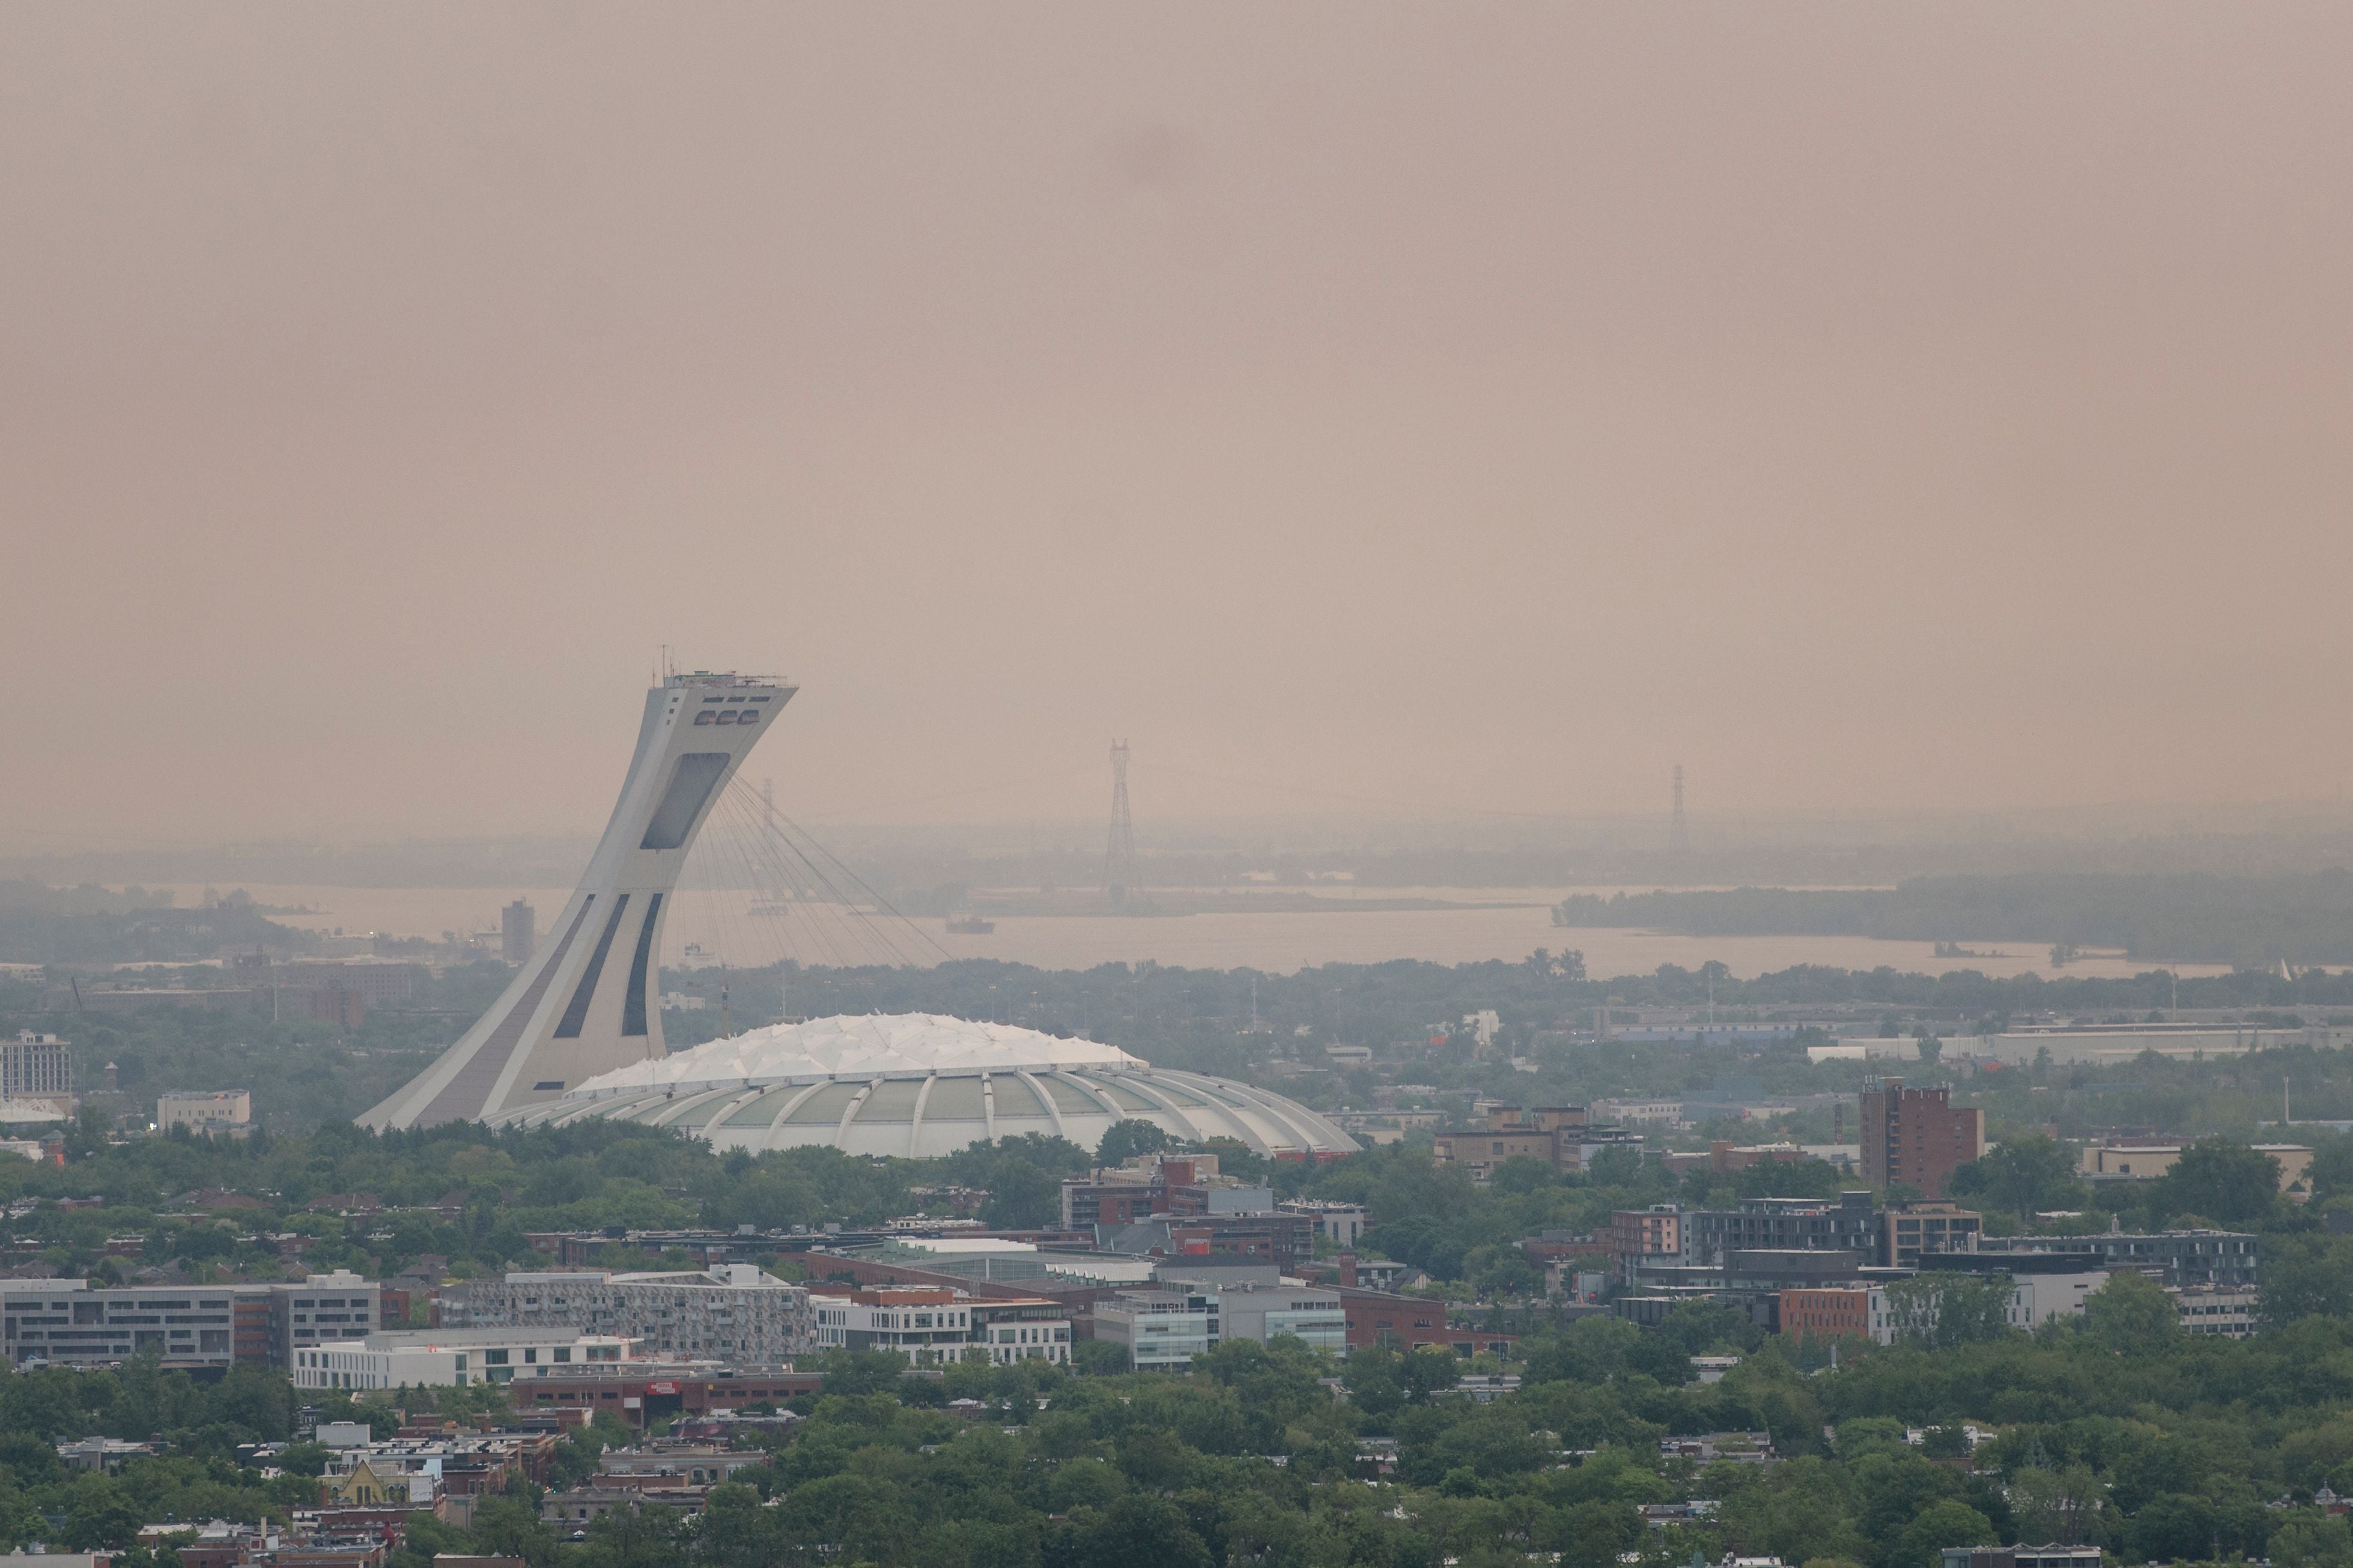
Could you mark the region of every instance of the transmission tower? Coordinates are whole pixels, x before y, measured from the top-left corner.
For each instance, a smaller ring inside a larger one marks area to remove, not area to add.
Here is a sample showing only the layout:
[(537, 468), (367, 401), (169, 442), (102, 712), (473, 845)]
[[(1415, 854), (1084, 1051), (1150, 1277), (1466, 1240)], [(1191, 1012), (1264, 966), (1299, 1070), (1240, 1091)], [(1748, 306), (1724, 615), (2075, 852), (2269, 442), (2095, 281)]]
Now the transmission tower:
[(1672, 807), (1668, 847), (1670, 853), (1681, 855), (1688, 852), (1689, 845), (1684, 800), (1683, 767), (1679, 762), (1672, 769)]
[(1129, 890), (1136, 885), (1135, 854), (1127, 786), (1129, 747), (1124, 739), (1114, 742), (1110, 752), (1113, 778), (1112, 810), (1104, 874), (1104, 888), (1114, 904), (1123, 903)]

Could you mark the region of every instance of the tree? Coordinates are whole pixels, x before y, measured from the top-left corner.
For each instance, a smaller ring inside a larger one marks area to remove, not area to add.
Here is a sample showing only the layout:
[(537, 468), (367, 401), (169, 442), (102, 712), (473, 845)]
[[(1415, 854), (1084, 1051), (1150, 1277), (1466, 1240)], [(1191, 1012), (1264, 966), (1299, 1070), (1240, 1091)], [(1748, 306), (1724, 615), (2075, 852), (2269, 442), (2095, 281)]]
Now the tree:
[(1176, 1505), (1161, 1498), (1129, 1494), (1121, 1498), (1110, 1510), (1079, 1529), (1071, 1561), (1081, 1568), (1212, 1568), (1212, 1556)]
[(2105, 1489), (2089, 1467), (2077, 1463), (2059, 1472), (2031, 1467), (2018, 1470), (2008, 1491), (2021, 1540), (2074, 1544), (2085, 1541), (2105, 1500)]
[(2266, 1237), (2259, 1284), (2261, 1314), (2267, 1324), (2277, 1327), (2308, 1317), (2335, 1318), (2353, 1316), (2353, 1237), (2288, 1236)]
[(2200, 1498), (2179, 1494), (2164, 1494), (2151, 1500), (2132, 1518), (2129, 1552), (2147, 1562), (2198, 1562), (2215, 1556), (2216, 1521), (2212, 1508)]
[(981, 1218), (991, 1227), (1006, 1229), (1036, 1229), (1054, 1225), (1060, 1217), (1060, 1186), (1053, 1177), (1016, 1155), (998, 1159), (989, 1173), (990, 1196), (981, 1210)]
[(827, 1394), (864, 1395), (895, 1388), (908, 1363), (899, 1351), (833, 1349), (824, 1352), (818, 1360)]
[(2189, 1213), (2209, 1216), (2224, 1226), (2250, 1225), (2272, 1214), (2278, 1205), (2280, 1166), (2275, 1160), (2246, 1145), (2223, 1137), (2203, 1139), (2183, 1151), (2169, 1171), (2154, 1184), (2153, 1204), (2159, 1215), (2175, 1215)]
[(1936, 1568), (1947, 1547), (1995, 1545), (1995, 1531), (1991, 1521), (1979, 1510), (1948, 1498), (1928, 1506), (1901, 1532), (1888, 1554), (1888, 1568)]
[(1957, 1171), (1950, 1185), (1955, 1195), (1975, 1195), (1988, 1205), (2015, 1214), (2023, 1226), (2038, 1210), (2071, 1207), (2080, 1192), (2066, 1149), (2052, 1140), (2040, 1134), (2006, 1141), (2001, 1146)]
[(2128, 1353), (2159, 1352), (2183, 1337), (2179, 1311), (2172, 1298), (2160, 1287), (2137, 1271), (2127, 1269), (2112, 1274), (2105, 1284), (2085, 1300), (2085, 1325), (2105, 1348)]
[(1471, 1283), (1483, 1296), (1525, 1295), (1541, 1287), (1543, 1275), (1518, 1245), (1500, 1244), (1472, 1248), (1465, 1257), (1465, 1269)]
[(1947, 1350), (1997, 1339), (2011, 1331), (2008, 1317), (2015, 1289), (2007, 1276), (1979, 1277), (1956, 1273), (1929, 1273), (1888, 1285), (1885, 1291), (1887, 1314), (1901, 1341), (1923, 1348)]
[(1104, 1133), (1099, 1144), (1095, 1158), (1097, 1164), (1107, 1167), (1122, 1166), (1128, 1159), (1169, 1149), (1173, 1142), (1166, 1131), (1152, 1121), (1131, 1118), (1114, 1122)]

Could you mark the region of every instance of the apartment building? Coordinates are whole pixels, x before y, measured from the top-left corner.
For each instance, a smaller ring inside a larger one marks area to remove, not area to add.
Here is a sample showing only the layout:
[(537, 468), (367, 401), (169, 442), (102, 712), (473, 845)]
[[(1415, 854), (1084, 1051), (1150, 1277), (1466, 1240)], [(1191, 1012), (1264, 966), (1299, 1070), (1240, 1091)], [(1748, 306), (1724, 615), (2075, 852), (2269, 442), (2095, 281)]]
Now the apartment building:
[(1953, 1172), (1984, 1154), (1982, 1111), (1952, 1107), (1948, 1088), (1906, 1089), (1901, 1079), (1868, 1079), (1860, 1099), (1859, 1129), (1863, 1180), (1883, 1192), (1894, 1184), (1905, 1184), (1928, 1198), (1941, 1198)]
[(641, 1342), (649, 1355), (760, 1365), (777, 1364), (811, 1350), (817, 1342), (809, 1292), (748, 1264), (721, 1264), (704, 1270), (615, 1273), (607, 1271), (516, 1272), (499, 1279), (467, 1281), (445, 1290), (440, 1299), (440, 1323), (447, 1328), (562, 1328), (625, 1337)]
[(1881, 1215), (1878, 1262), (1888, 1267), (1916, 1267), (1923, 1253), (1975, 1251), (1982, 1228), (1982, 1215), (1941, 1199), (1888, 1204)]
[(0, 1099), (61, 1098), (72, 1096), (73, 1076), (69, 1045), (58, 1036), (21, 1030), (14, 1040), (0, 1040)]
[(1878, 1219), (1870, 1192), (1843, 1193), (1838, 1200), (1802, 1198), (1761, 1198), (1744, 1200), (1735, 1209), (1687, 1211), (1682, 1216), (1684, 1258), (1694, 1264), (1722, 1265), (1735, 1250), (1765, 1252), (1824, 1251), (1853, 1253), (1865, 1261), (1878, 1252)]
[(1613, 1211), (1609, 1234), (1610, 1251), (1620, 1277), (1630, 1278), (1646, 1261), (1667, 1262), (1682, 1258), (1685, 1239), (1683, 1213), (1676, 1205), (1658, 1205), (1646, 1209)]

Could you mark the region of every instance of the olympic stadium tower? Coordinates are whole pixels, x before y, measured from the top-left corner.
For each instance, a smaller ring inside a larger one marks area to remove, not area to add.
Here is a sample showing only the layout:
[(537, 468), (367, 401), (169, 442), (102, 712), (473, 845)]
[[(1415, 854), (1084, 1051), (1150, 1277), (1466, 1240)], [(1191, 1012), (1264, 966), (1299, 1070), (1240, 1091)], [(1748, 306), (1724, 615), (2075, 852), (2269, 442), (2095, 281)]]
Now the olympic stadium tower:
[(657, 993), (663, 912), (692, 841), (722, 790), (797, 689), (781, 681), (702, 671), (669, 677), (648, 693), (638, 742), (614, 813), (578, 889), (496, 1004), (432, 1066), (361, 1119), (375, 1131), (485, 1119), (560, 1095), (583, 1080), (666, 1056)]

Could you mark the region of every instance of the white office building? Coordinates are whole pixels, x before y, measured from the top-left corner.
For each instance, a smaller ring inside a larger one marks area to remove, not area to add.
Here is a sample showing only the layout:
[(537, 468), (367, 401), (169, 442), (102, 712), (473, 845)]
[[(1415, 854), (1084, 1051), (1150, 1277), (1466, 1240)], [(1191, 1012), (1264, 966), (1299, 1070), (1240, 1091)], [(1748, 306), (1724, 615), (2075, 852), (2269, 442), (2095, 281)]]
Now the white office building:
[(1220, 1338), (1219, 1300), (1214, 1292), (1173, 1289), (1124, 1291), (1094, 1307), (1096, 1338), (1125, 1348), (1135, 1371), (1182, 1371), (1189, 1369), (1193, 1356), (1214, 1349)]
[(822, 1287), (813, 1297), (817, 1340), (820, 1348), (895, 1351), (918, 1366), (959, 1363), (974, 1349), (985, 1350), (992, 1362), (1003, 1363), (1033, 1359), (1068, 1364), (1075, 1334), (1065, 1308), (1048, 1299), (978, 1299), (944, 1288), (859, 1289)]
[(1277, 1283), (1273, 1285), (1240, 1284), (1222, 1286), (1216, 1290), (1221, 1339), (1246, 1339), (1263, 1343), (1279, 1335), (1292, 1334), (1314, 1348), (1345, 1353), (1347, 1323), (1343, 1300), (1336, 1293), (1314, 1288)]
[(291, 1371), (295, 1387), (306, 1389), (391, 1389), (509, 1382), (550, 1376), (555, 1368), (633, 1360), (633, 1342), (621, 1336), (536, 1332), (512, 1329), (380, 1333), (358, 1342), (296, 1352)]

